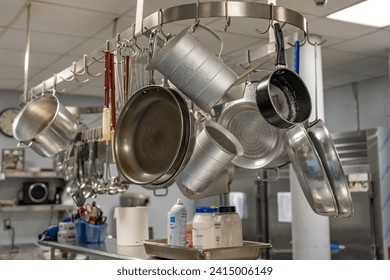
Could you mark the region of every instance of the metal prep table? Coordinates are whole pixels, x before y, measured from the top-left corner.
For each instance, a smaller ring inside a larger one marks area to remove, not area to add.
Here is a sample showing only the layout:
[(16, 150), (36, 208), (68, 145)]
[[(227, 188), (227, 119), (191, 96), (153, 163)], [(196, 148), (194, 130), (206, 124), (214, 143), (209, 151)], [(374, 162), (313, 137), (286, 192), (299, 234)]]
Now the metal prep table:
[(78, 243), (74, 244), (68, 243), (61, 243), (54, 241), (37, 241), (37, 244), (46, 247), (50, 247), (51, 255), (51, 259), (55, 260), (55, 249), (62, 250), (62, 251), (75, 253), (87, 255), (89, 257), (97, 258), (102, 259), (125, 260), (140, 260), (153, 259), (154, 257), (147, 255), (144, 248), (143, 244), (136, 246), (117, 246), (116, 239), (106, 239), (105, 242), (94, 244)]

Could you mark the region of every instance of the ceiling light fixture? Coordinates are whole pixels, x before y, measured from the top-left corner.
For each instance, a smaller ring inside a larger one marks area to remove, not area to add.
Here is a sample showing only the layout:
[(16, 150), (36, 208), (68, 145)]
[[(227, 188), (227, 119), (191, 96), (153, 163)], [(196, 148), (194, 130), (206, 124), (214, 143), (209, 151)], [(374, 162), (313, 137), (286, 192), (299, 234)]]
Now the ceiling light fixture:
[(385, 27), (390, 25), (390, 18), (389, 14), (390, 6), (390, 0), (366, 0), (355, 5), (339, 11), (327, 16), (327, 18), (337, 20), (349, 22), (353, 23), (381, 28)]

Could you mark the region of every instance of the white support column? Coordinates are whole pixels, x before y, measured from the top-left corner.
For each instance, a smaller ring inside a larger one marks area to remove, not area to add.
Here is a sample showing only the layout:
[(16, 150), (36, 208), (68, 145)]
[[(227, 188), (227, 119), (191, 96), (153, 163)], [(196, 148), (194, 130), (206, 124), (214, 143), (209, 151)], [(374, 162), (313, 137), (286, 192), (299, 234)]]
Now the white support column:
[[(330, 245), (329, 218), (316, 214), (309, 205), (304, 195), (293, 168), (290, 165), (290, 185), (292, 200), (292, 233), (293, 259), (298, 260), (330, 260)], [(317, 46), (315, 55), (315, 47), (307, 43), (301, 48), (300, 61), (300, 75), (310, 91), (312, 102), (312, 114), (309, 121), (316, 119), (316, 108), (318, 108), (318, 118), (324, 119), (323, 83), (322, 74), (321, 46)], [(321, 38), (311, 35), (310, 40), (314, 42), (320, 42)], [(316, 88), (317, 87), (317, 99), (315, 96)], [(317, 76), (317, 86), (315, 82)], [(315, 64), (315, 56), (317, 57)], [(316, 73), (315, 68), (317, 68), (317, 74)]]

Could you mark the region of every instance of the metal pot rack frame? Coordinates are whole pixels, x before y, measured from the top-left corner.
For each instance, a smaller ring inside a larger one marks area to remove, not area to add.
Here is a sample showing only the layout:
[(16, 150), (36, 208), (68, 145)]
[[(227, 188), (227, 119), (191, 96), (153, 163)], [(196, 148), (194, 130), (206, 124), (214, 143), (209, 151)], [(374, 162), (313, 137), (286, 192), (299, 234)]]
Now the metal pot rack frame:
[[(32, 98), (38, 94), (47, 91), (55, 91), (58, 84), (64, 81), (70, 81), (77, 80), (82, 84), (89, 79), (86, 79), (80, 82), (79, 77), (85, 74), (95, 78), (97, 74), (92, 74), (88, 71), (88, 67), (97, 62), (101, 62), (104, 55), (104, 50), (115, 51), (125, 41), (133, 44), (137, 44), (137, 38), (144, 36), (149, 37), (150, 31), (157, 28), (162, 32), (164, 24), (180, 21), (193, 19), (195, 24), (203, 18), (225, 18), (225, 24), (224, 31), (227, 31), (232, 17), (239, 18), (250, 18), (268, 20), (269, 24), (267, 29), (263, 31), (256, 30), (260, 33), (266, 33), (272, 26), (273, 21), (277, 21), (283, 24), (288, 24), (296, 27), (300, 30), (289, 36), (285, 37), (286, 42), (294, 42), (299, 40), (302, 46), (307, 42), (313, 45), (320, 45), (324, 42), (318, 43), (313, 43), (309, 41), (308, 25), (305, 17), (293, 10), (271, 4), (235, 1), (201, 2), (198, 1), (194, 3), (175, 6), (159, 10), (144, 18), (143, 17), (144, 0), (137, 0), (136, 15), (136, 22), (129, 28), (122, 33), (118, 33), (116, 37), (106, 41), (106, 44), (83, 56), (83, 58), (75, 62), (70, 66), (34, 87), (30, 89), (29, 94)], [(232, 65), (241, 65), (254, 63), (251, 67), (242, 67), (246, 70), (241, 76), (247, 75), (266, 62), (263, 60), (269, 60), (270, 56), (275, 54), (275, 47), (274, 43), (270, 43), (250, 53), (248, 49), (242, 56), (228, 62)], [(165, 42), (160, 37), (158, 43), (161, 47)], [(289, 43), (286, 48), (293, 46)]]

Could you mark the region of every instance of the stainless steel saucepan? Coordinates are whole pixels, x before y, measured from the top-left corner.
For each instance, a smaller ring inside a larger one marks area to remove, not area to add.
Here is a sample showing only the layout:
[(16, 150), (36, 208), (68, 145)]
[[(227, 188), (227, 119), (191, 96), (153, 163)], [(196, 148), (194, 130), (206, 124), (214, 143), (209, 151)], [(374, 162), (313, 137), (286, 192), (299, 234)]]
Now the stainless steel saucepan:
[(19, 141), (18, 147), (30, 147), (41, 156), (46, 157), (53, 157), (70, 146), (77, 133), (78, 125), (76, 117), (69, 112), (59, 101), (57, 97), (53, 94), (43, 94), (29, 101), (18, 114), (13, 124), (13, 134), (15, 139)]
[(276, 22), (274, 27), (277, 53), (276, 66), (278, 69), (267, 75), (260, 80), (257, 88), (256, 99), (258, 106), (260, 112), (266, 121), (279, 128), (289, 128), (296, 124), (305, 122), (311, 114), (311, 101), (309, 92), (303, 80), (293, 71), (286, 68), (283, 35), (280, 25)]

